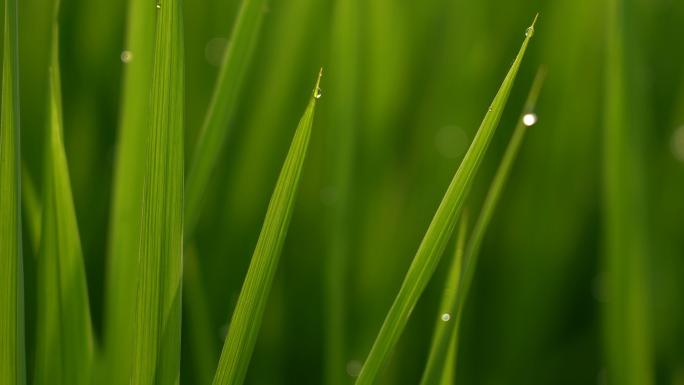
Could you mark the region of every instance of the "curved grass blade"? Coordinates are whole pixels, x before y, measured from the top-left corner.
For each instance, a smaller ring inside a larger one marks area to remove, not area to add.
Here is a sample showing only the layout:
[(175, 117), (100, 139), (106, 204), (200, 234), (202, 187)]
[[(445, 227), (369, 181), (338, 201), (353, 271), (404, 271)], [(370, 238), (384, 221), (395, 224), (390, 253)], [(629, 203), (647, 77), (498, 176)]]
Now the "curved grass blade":
[(183, 30), (181, 0), (168, 0), (157, 3), (157, 17), (152, 85), (150, 97), (150, 133), (147, 145), (147, 158), (143, 190), (139, 258), (139, 269), (133, 337), (133, 355), (130, 385), (172, 385), (178, 383), (180, 361), (181, 289), (183, 240), (183, 156), (184, 82)]
[(471, 145), (445, 194), (421, 243), (399, 291), (390, 309), (356, 382), (357, 385), (365, 385), (372, 384), (387, 360), (390, 353), (396, 344), (407, 322), (412, 310), (433, 274), (455, 225), (457, 219), (476, 172), (497, 126), (530, 39), (534, 32), (534, 23), (527, 30), (525, 39), (510, 69), (485, 116)]
[(326, 385), (341, 385), (347, 383), (346, 362), (347, 347), (346, 336), (346, 308), (347, 260), (349, 256), (351, 231), (349, 218), (352, 183), (353, 160), (359, 108), (357, 95), (359, 84), (358, 62), (359, 54), (359, 2), (355, 0), (337, 0), (334, 6), (334, 16), (331, 39), (330, 62), (334, 64), (335, 70), (330, 72), (327, 89), (330, 96), (325, 134), (327, 187), (336, 193), (335, 202), (328, 204), (325, 212), (326, 224), (325, 292), (326, 316), (326, 332), (324, 366), (324, 379)]
[(605, 76), (603, 148), (603, 185), (604, 267), (606, 271), (606, 287), (611, 299), (605, 303), (603, 311), (607, 383), (613, 385), (649, 385), (655, 382), (649, 320), (649, 286), (647, 274), (648, 259), (646, 208), (643, 187), (645, 183), (642, 154), (644, 146), (639, 139), (639, 132), (642, 127), (638, 122), (643, 118), (641, 107), (642, 101), (633, 99), (633, 91), (639, 88), (638, 83), (634, 78), (634, 60), (639, 57), (636, 47), (629, 43), (634, 31), (626, 26), (634, 24), (635, 3), (628, 0), (607, 0), (607, 35), (605, 53)]
[(232, 32), (230, 41), (225, 54), (214, 89), (208, 112), (203, 123), (190, 165), (187, 182), (185, 214), (186, 225), (185, 232), (186, 239), (191, 237), (200, 214), (203, 195), (229, 132), (229, 122), (236, 108), (236, 101), (243, 78), (256, 44), (262, 22), (266, 0), (243, 0)]
[(122, 284), (126, 282), (137, 282), (140, 226), (143, 183), (144, 178), (145, 148), (149, 134), (149, 93), (152, 83), (152, 71), (154, 52), (155, 6), (153, 1), (129, 0), (128, 5), (126, 46), (121, 55), (124, 68), (119, 128), (116, 149), (112, 198), (106, 285), (105, 350), (107, 380), (114, 385), (128, 385), (131, 371), (133, 322), (137, 289), (136, 284)]
[(18, 74), (17, 0), (5, 0), (3, 5), (2, 62), (2, 97), (0, 115), (0, 383), (24, 385), (26, 381), (25, 367), (23, 265), (21, 215), (20, 135)]
[(272, 196), (255, 250), (236, 306), (234, 310), (227, 337), (224, 344), (213, 385), (238, 385), (243, 383), (254, 347), (266, 304), (290, 221), (301, 172), (310, 138), (316, 102), (320, 95), (319, 87), (322, 71), (321, 69), (312, 95), (297, 128)]
[(53, 29), (52, 57), (50, 71), (49, 131), (46, 139), (45, 170), (41, 240), (41, 251), (38, 263), (39, 274), (36, 365), (35, 384), (40, 385), (87, 385), (91, 380), (94, 346), (85, 271), (70, 183), (67, 161), (62, 138), (63, 130), (60, 75), (59, 67), (57, 26), (55, 22)]
[[(473, 278), (483, 237), (490, 222), (504, 186), (519, 150), (528, 127), (536, 123), (536, 115), (528, 115), (533, 113), (545, 76), (545, 69), (539, 69), (527, 98), (525, 105), (492, 183), (485, 199), (482, 209), (468, 241), (464, 259), (463, 273), (459, 284), (453, 292), (445, 293), (442, 309), (444, 314), (451, 314), (447, 322), (442, 322), (438, 324), (432, 344), (427, 364), (421, 381), (421, 385), (434, 384), (439, 384), (439, 379), (444, 377), (445, 372), (454, 368), (456, 352), (450, 354), (450, 349), (457, 349), (458, 333), (463, 309)], [(526, 120), (526, 116), (533, 116), (535, 120)], [(454, 360), (449, 359), (450, 355), (454, 355)]]

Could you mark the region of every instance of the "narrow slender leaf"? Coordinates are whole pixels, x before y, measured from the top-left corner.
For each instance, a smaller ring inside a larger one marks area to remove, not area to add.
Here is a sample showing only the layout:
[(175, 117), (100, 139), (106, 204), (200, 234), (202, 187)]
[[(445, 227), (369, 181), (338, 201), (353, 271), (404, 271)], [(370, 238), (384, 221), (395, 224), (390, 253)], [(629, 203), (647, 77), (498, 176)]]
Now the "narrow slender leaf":
[(310, 139), (316, 101), (321, 96), (319, 87), (322, 69), (308, 105), (299, 123), (269, 204), (262, 228), (237, 304), (234, 310), (227, 337), (224, 344), (213, 385), (238, 385), (243, 383), (256, 340), (284, 241), (287, 233), (300, 177)]
[(603, 149), (604, 265), (606, 273), (605, 283), (609, 297), (604, 308), (604, 324), (607, 382), (611, 385), (649, 385), (654, 383), (649, 318), (649, 285), (647, 279), (647, 258), (650, 258), (647, 248), (646, 204), (642, 189), (645, 184), (642, 155), (644, 147), (638, 133), (642, 128), (641, 100), (635, 100), (638, 81), (634, 80), (634, 48), (628, 42), (633, 36), (632, 26), (636, 9), (635, 2), (628, 0), (607, 0), (607, 36), (605, 50), (605, 75)]
[(472, 143), (452, 181), (421, 243), (399, 291), (370, 352), (356, 382), (357, 385), (372, 384), (388, 359), (389, 354), (396, 344), (407, 322), (412, 310), (433, 274), (451, 234), (473, 179), (497, 126), (530, 39), (534, 32), (534, 23), (526, 30), (526, 36), (518, 54), (494, 99)]
[(243, 0), (231, 36), (230, 42), (225, 53), (208, 111), (201, 129), (188, 174), (186, 196), (187, 194), (185, 215), (186, 221), (186, 238), (191, 237), (201, 211), (201, 204), (204, 192), (229, 132), (229, 123), (236, 108), (238, 92), (258, 38), (260, 29), (267, 0)]
[[(536, 117), (533, 112), (545, 75), (545, 71), (540, 69), (530, 90), (523, 110), (486, 197), (482, 209), (468, 241), (467, 247), (465, 252), (463, 274), (458, 287), (443, 298), (443, 306), (444, 312), (452, 315), (449, 319), (450, 322), (444, 322), (439, 324), (432, 343), (427, 365), (421, 381), (421, 385), (434, 384), (439, 384), (439, 379), (444, 377), (447, 371), (453, 371), (456, 353), (449, 350), (457, 348), (458, 335), (463, 309), (472, 281), (484, 235), (490, 222), (504, 186), (519, 150), (528, 127), (536, 123)], [(454, 360), (450, 359), (450, 355), (454, 355)]]
[(124, 69), (119, 127), (117, 142), (113, 184), (106, 287), (105, 354), (107, 379), (114, 385), (128, 385), (130, 379), (132, 339), (137, 288), (136, 284), (124, 284), (124, 282), (137, 282), (141, 209), (146, 153), (145, 149), (149, 135), (149, 93), (152, 83), (156, 10), (154, 1), (128, 0), (126, 43), (121, 55)]
[(453, 334), (451, 338), (447, 352), (446, 359), (447, 364), (444, 369), (442, 373), (441, 379), (439, 383), (441, 385), (453, 385), (455, 381), (456, 358), (458, 353), (458, 338), (457, 334)]
[(53, 41), (51, 65), (49, 73), (49, 125), (45, 151), (45, 177), (43, 195), (43, 208), (41, 250), (38, 266), (39, 272), (37, 349), (35, 383), (39, 385), (89, 385), (91, 378), (94, 346), (85, 271), (70, 183), (67, 161), (63, 143), (63, 127), (57, 27), (55, 22), (53, 29)]
[(181, 286), (183, 243), (183, 145), (184, 89), (183, 33), (181, 0), (168, 0), (157, 3), (157, 17), (152, 85), (150, 97), (150, 132), (147, 144), (147, 157), (143, 190), (136, 308), (134, 319), (133, 356), (130, 385), (173, 385), (179, 382), (181, 307)]
[(326, 222), (325, 294), (326, 318), (325, 363), (324, 378), (326, 385), (341, 385), (348, 382), (346, 370), (347, 354), (346, 319), (347, 264), (350, 254), (350, 238), (352, 232), (350, 226), (350, 191), (352, 187), (352, 174), (356, 132), (358, 125), (358, 100), (359, 78), (358, 63), (360, 55), (359, 26), (360, 13), (358, 0), (337, 0), (335, 3), (331, 39), (330, 57), (331, 69), (326, 89), (330, 99), (326, 105), (328, 113), (325, 134), (326, 173), (327, 179), (325, 188), (335, 192), (336, 199), (327, 205), (325, 214)]
[[(433, 382), (436, 384), (453, 384), (455, 357), (457, 346), (457, 342), (447, 325), (454, 322), (454, 318), (456, 314), (454, 310), (457, 297), (460, 293), (459, 288), (462, 272), (463, 258), (466, 240), (467, 230), (467, 215), (463, 214), (459, 226), (454, 255), (449, 269), (441, 302), (439, 306), (439, 312), (434, 331), (428, 363), (422, 381), (423, 384), (432, 382), (426, 382), (426, 376), (434, 362), (436, 357), (440, 358), (444, 357), (447, 364), (437, 378), (441, 378), (441, 382)], [(436, 352), (436, 347), (442, 341), (448, 341), (448, 347), (446, 356), (439, 356)]]
[(0, 115), (0, 383), (25, 385), (24, 310), (22, 237), (21, 219), (20, 136), (17, 41), (17, 0), (5, 0), (3, 5), (2, 66), (2, 97)]

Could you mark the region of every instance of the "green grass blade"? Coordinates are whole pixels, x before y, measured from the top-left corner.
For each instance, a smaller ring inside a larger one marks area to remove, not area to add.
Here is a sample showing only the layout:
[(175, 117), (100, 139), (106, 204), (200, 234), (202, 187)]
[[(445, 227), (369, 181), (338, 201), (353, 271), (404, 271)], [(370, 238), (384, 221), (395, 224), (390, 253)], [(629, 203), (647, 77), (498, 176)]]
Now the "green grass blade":
[(453, 370), (455, 362), (448, 359), (452, 345), (457, 349), (458, 333), (464, 305), (471, 285), (477, 263), (480, 248), (484, 235), (492, 217), (513, 164), (518, 153), (527, 129), (533, 122), (524, 123), (525, 114), (532, 114), (538, 98), (545, 75), (545, 71), (540, 68), (528, 95), (524, 108), (495, 175), (469, 239), (465, 253), (462, 278), (457, 290), (457, 295), (450, 294), (449, 298), (445, 296), (443, 304), (444, 313), (453, 315), (448, 322), (439, 323), (437, 331), (442, 334), (433, 340), (427, 365), (421, 381), (421, 385), (437, 384), (447, 370)]
[(536, 114), (534, 123), (528, 125), (524, 120), (527, 114), (533, 114), (545, 77), (545, 71), (543, 68), (538, 71), (525, 103), (524, 109), (518, 121), (498, 169), (491, 184), (479, 216), (474, 226), (472, 234), (468, 241), (465, 258), (465, 264), (457, 312), (461, 313), (470, 289), (476, 268), (480, 249), (484, 235), (493, 215), (509, 175), (518, 153), (524, 137), (529, 127), (536, 122)]
[(213, 326), (208, 298), (203, 282), (196, 248), (191, 245), (185, 249), (184, 262), (183, 291), (183, 305), (185, 309), (184, 317), (188, 320), (185, 324), (188, 331), (186, 340), (189, 345), (191, 359), (195, 375), (195, 385), (207, 385), (211, 384), (218, 360), (218, 340)]
[(327, 205), (325, 214), (326, 222), (325, 295), (326, 313), (326, 332), (324, 364), (324, 380), (327, 385), (341, 385), (347, 382), (347, 374), (345, 368), (347, 359), (346, 316), (347, 264), (350, 254), (350, 206), (352, 182), (352, 174), (356, 132), (359, 120), (359, 108), (357, 94), (359, 87), (358, 61), (360, 56), (359, 32), (359, 2), (355, 0), (335, 0), (330, 53), (330, 63), (334, 63), (334, 70), (330, 71), (326, 90), (330, 98), (327, 104), (328, 118), (325, 133), (325, 153), (327, 157), (326, 188), (334, 192), (336, 197), (335, 201)]
[(446, 364), (442, 372), (441, 379), (439, 383), (441, 385), (452, 385), (455, 383), (455, 379), (456, 359), (458, 351), (458, 336), (455, 332), (451, 337), (448, 348), (446, 358)]
[(316, 102), (320, 95), (319, 87), (322, 69), (312, 95), (297, 128), (279, 177), (272, 195), (262, 228), (230, 325), (213, 383), (215, 385), (238, 385), (243, 383), (259, 330), (289, 224), (301, 173), (310, 138)]
[(44, 184), (41, 250), (39, 262), (38, 322), (35, 384), (65, 384), (81, 385), (89, 384), (91, 379), (94, 345), (84, 264), (73, 200), (66, 156), (63, 141), (63, 128), (57, 28), (56, 23), (54, 28), (49, 90), (49, 125), (45, 151), (45, 179)]
[[(463, 258), (466, 240), (467, 230), (467, 216), (465, 213), (461, 219), (459, 227), (454, 255), (447, 277), (443, 296), (439, 308), (439, 312), (434, 331), (427, 365), (421, 381), (422, 384), (430, 383), (439, 384), (453, 384), (453, 376), (454, 372), (453, 367), (457, 346), (456, 339), (452, 337), (451, 331), (447, 326), (454, 321), (456, 314), (454, 310), (458, 295), (460, 294), (459, 287), (462, 274)], [(448, 341), (448, 347), (446, 355), (439, 351), (438, 347), (442, 341)], [(438, 363), (444, 357), (444, 363), (447, 363), (443, 370), (437, 369)], [(441, 381), (433, 380), (441, 378)]]
[(149, 135), (149, 92), (152, 82), (152, 70), (154, 54), (154, 34), (156, 9), (153, 2), (149, 1), (128, 0), (127, 35), (124, 50), (121, 55), (123, 66), (123, 76), (120, 117), (114, 169), (106, 285), (105, 353), (107, 377), (112, 385), (128, 385), (130, 379), (133, 324), (137, 288), (136, 284), (121, 284), (125, 282), (137, 282), (140, 226), (143, 183), (144, 179), (145, 149)]
[(471, 145), (445, 194), (421, 243), (399, 291), (368, 356), (356, 382), (357, 385), (365, 385), (372, 384), (387, 360), (390, 353), (396, 344), (407, 322), (411, 312), (432, 275), (438, 263), (454, 227), (471, 184), (497, 126), (530, 39), (534, 32), (534, 22), (526, 32), (526, 36), (518, 54), (486, 114)]
[(648, 385), (654, 383), (653, 362), (648, 315), (650, 308), (649, 287), (647, 275), (650, 257), (647, 248), (647, 223), (645, 198), (642, 190), (647, 183), (642, 166), (643, 145), (640, 136), (642, 113), (642, 100), (635, 100), (632, 96), (639, 87), (639, 81), (635, 79), (634, 48), (628, 43), (636, 34), (626, 27), (634, 22), (636, 9), (633, 0), (607, 0), (607, 36), (605, 48), (605, 74), (603, 149), (603, 186), (604, 266), (606, 270), (606, 287), (609, 297), (604, 306), (604, 324), (607, 382), (612, 385)]
[(42, 210), (39, 195), (36, 189), (34, 180), (29, 173), (28, 169), (25, 164), (22, 164), (22, 204), (29, 233), (30, 241), (34, 255), (38, 255), (40, 243), (41, 219), (41, 214)]
[(17, 0), (5, 0), (3, 13), (2, 90), (2, 98), (0, 115), (0, 384), (25, 384), (24, 308), (21, 212), (20, 137), (18, 73), (17, 30)]
[(183, 168), (184, 68), (182, 10), (182, 0), (170, 0), (157, 2), (157, 17), (152, 85), (150, 97), (150, 132), (147, 144), (147, 158), (143, 190), (139, 258), (139, 271), (133, 337), (133, 358), (130, 385), (172, 385), (178, 383), (180, 362), (181, 288), (183, 241)]
[(185, 215), (186, 221), (186, 237), (191, 237), (200, 214), (203, 195), (229, 132), (229, 122), (235, 110), (238, 93), (258, 37), (267, 0), (243, 0), (220, 70), (208, 111), (203, 124), (193, 155), (189, 170), (187, 182)]

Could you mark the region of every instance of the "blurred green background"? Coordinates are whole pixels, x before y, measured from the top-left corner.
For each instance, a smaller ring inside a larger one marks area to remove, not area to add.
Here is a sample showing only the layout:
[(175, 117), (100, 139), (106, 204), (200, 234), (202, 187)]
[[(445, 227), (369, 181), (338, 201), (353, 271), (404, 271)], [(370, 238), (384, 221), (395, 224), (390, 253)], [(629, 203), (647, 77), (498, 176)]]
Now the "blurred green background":
[[(464, 318), (457, 376), (462, 384), (601, 384), (605, 377), (601, 309), (610, 296), (603, 284), (602, 132), (605, 74), (613, 69), (605, 63), (607, 5), (597, 0), (515, 1), (401, 0), (354, 0), (359, 8), (349, 35), (332, 35), (336, 10), (334, 0), (271, 0), (265, 12), (264, 24), (231, 127), (230, 137), (208, 191), (195, 242), (198, 294), (186, 292), (181, 383), (201, 385), (215, 368), (229, 316), (240, 289), (275, 180), (319, 67), (324, 66), (323, 93), (315, 118), (314, 133), (290, 230), (247, 379), (249, 385), (320, 384), (324, 377), (328, 278), (325, 215), (345, 198), (344, 267), (339, 270), (344, 293), (345, 371), (349, 382), (367, 354), (429, 222), (517, 50), (536, 11), (540, 19), (511, 98), (467, 206), (476, 213), (520, 111), (537, 66), (544, 64), (549, 72), (538, 106), (539, 123), (530, 130), (487, 236)], [(641, 227), (649, 246), (644, 271), (648, 281), (648, 312), (656, 384), (684, 385), (684, 48), (684, 2), (676, 0), (624, 1), (626, 43), (630, 81), (626, 91), (638, 106), (626, 112), (636, 123), (633, 153), (640, 163), (634, 177), (645, 192), (637, 203), (646, 215)], [(85, 260), (96, 332), (102, 337), (110, 201), (119, 109), (127, 1), (61, 0), (61, 64), (64, 98), (65, 142)], [(239, 4), (237, 0), (185, 0), (186, 83), (186, 146), (189, 160)], [(20, 0), (20, 73), (23, 157), (36, 183), (41, 173), (52, 0)], [(416, 384), (424, 367), (447, 263), (445, 258), (417, 307), (380, 382), (384, 384)], [(349, 119), (351, 155), (345, 165), (351, 182), (345, 193), (329, 178), (330, 158), (337, 143), (328, 129), (341, 119)], [(27, 244), (27, 321), (33, 322), (35, 307), (35, 261)], [(199, 304), (209, 314), (203, 329), (209, 337), (198, 345), (189, 313)], [(340, 97), (334, 86), (342, 83), (354, 92)], [(29, 367), (35, 335), (28, 325)], [(352, 51), (333, 51), (341, 38)]]

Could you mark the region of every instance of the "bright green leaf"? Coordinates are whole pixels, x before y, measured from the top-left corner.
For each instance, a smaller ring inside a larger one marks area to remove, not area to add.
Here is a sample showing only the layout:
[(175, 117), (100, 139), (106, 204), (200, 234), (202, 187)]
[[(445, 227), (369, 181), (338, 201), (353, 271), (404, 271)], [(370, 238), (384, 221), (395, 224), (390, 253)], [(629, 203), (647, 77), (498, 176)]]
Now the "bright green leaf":
[(374, 383), (376, 378), (396, 344), (408, 320), (412, 310), (433, 274), (453, 230), (464, 201), (471, 186), (475, 175), (497, 126), (530, 39), (534, 32), (534, 23), (526, 30), (524, 42), (518, 54), (487, 112), (467, 153), (446, 192), (421, 243), (399, 291), (370, 352), (356, 382), (357, 385), (366, 385)]
[(152, 83), (156, 10), (154, 1), (129, 0), (128, 7), (126, 41), (121, 55), (123, 70), (120, 117), (114, 170), (107, 268), (105, 335), (105, 356), (107, 377), (113, 385), (128, 385), (131, 371), (133, 322), (137, 289), (136, 284), (121, 284), (125, 282), (137, 282), (141, 209), (146, 153), (145, 149), (149, 135), (149, 93)]
[(515, 159), (518, 153), (528, 127), (536, 123), (536, 117), (534, 109), (546, 72), (540, 68), (530, 91), (522, 113), (507, 147), (502, 160), (492, 182), (470, 237), (465, 251), (463, 271), (458, 286), (445, 292), (440, 310), (440, 314), (446, 313), (451, 314), (448, 321), (439, 323), (432, 343), (427, 365), (421, 381), (421, 385), (440, 384), (440, 377), (443, 382), (447, 372), (451, 372), (453, 376), (460, 323), (465, 302), (472, 282), (481, 244), (487, 228), (490, 222)]
[(237, 304), (234, 311), (213, 384), (218, 385), (239, 385), (243, 383), (254, 347), (272, 284), (277, 268), (280, 255), (289, 225), (300, 176), (310, 138), (316, 102), (320, 95), (319, 86), (322, 70), (307, 107), (299, 123), (269, 204), (262, 228)]
[(2, 46), (2, 98), (0, 115), (0, 384), (25, 384), (24, 314), (23, 265), (21, 219), (20, 139), (17, 39), (17, 0), (4, 0)]
[(38, 327), (37, 336), (35, 385), (87, 385), (91, 380), (94, 345), (84, 264), (72, 194), (66, 156), (63, 141), (63, 128), (57, 23), (53, 29), (53, 43), (51, 59), (49, 93), (49, 125), (46, 139), (41, 242), (41, 250), (38, 262), (39, 277), (37, 321)]
[(139, 268), (136, 305), (134, 319), (132, 365), (130, 385), (173, 385), (179, 382), (181, 307), (181, 286), (183, 243), (183, 167), (184, 67), (182, 12), (181, 0), (158, 1), (153, 72), (150, 100), (150, 130), (147, 144), (140, 233)]

